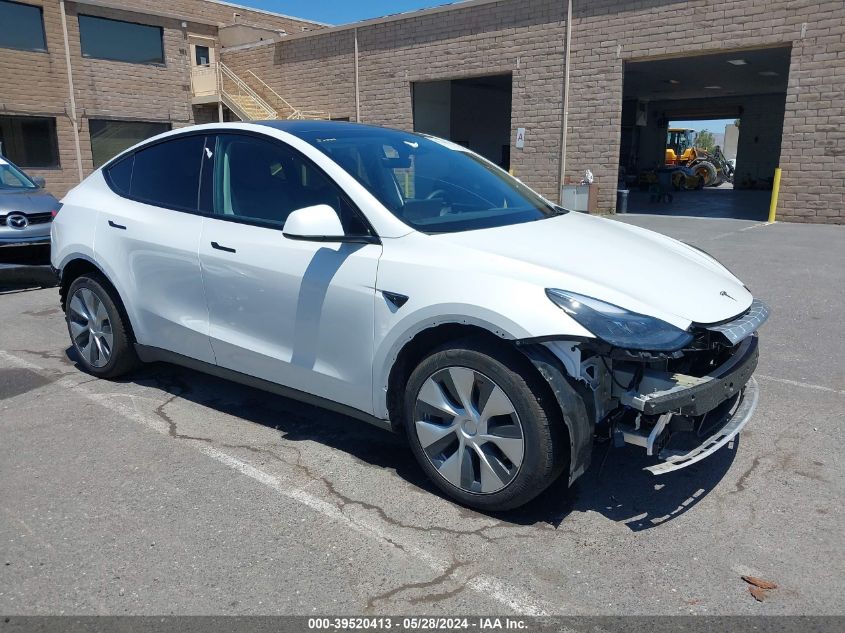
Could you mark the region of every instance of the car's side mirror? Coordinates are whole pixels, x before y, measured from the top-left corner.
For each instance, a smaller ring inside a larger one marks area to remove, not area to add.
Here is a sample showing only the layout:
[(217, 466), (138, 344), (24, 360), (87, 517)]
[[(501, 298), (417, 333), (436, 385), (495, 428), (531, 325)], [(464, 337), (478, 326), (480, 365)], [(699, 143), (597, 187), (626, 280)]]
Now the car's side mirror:
[(337, 212), (330, 206), (325, 203), (303, 208), (291, 212), (287, 218), (283, 227), (283, 234), (286, 238), (312, 241), (342, 241), (345, 237), (343, 228)]
[(32, 176), (31, 179), (38, 187), (43, 188), (45, 187), (46, 183), (45, 179), (43, 177), (39, 176)]

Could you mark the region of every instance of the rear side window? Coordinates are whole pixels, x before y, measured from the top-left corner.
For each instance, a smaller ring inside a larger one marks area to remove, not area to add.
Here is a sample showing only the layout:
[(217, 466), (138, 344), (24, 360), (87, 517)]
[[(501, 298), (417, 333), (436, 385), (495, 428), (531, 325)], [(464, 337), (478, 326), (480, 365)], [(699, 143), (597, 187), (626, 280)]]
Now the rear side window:
[(107, 180), (113, 189), (121, 195), (128, 196), (130, 192), (130, 186), (133, 170), (134, 154), (120, 160), (109, 167), (105, 170)]
[(152, 205), (187, 211), (198, 211), (199, 184), (205, 137), (200, 135), (177, 138), (159, 143), (135, 153), (130, 188), (130, 196), (135, 199)]

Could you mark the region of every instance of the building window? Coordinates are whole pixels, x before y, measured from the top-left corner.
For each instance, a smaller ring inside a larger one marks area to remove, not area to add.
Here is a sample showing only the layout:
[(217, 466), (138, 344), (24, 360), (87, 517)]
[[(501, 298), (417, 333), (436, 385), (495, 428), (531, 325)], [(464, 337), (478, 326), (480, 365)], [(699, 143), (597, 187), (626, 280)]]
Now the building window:
[(171, 129), (170, 124), (157, 122), (123, 121), (89, 119), (89, 129), (94, 166), (98, 168), (124, 150), (146, 139)]
[(0, 47), (43, 52), (47, 50), (45, 34), (43, 23), (43, 15), (41, 7), (4, 0), (0, 0)]
[(81, 46), (83, 57), (103, 59), (142, 64), (164, 64), (163, 32), (161, 27), (133, 23), (85, 15), (78, 15)]
[(19, 166), (25, 168), (51, 168), (58, 167), (60, 163), (59, 158), (55, 118), (20, 116), (0, 116), (0, 153)]
[(210, 56), (209, 47), (197, 45), (195, 48), (195, 64), (198, 66), (202, 66), (209, 65), (210, 61)]

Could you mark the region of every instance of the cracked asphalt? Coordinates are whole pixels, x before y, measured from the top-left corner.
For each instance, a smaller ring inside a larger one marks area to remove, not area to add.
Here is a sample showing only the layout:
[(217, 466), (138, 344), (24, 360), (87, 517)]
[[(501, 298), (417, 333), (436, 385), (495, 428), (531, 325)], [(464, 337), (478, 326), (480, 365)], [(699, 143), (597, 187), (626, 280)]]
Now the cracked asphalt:
[[(774, 308), (773, 317), (762, 332), (758, 412), (738, 441), (697, 465), (659, 478), (641, 470), (648, 462), (637, 450), (596, 447), (591, 470), (569, 491), (559, 484), (523, 510), (499, 515), (478, 514), (441, 499), (427, 482), (401, 439), (355, 420), (170, 365), (149, 365), (124, 381), (97, 381), (76, 369), (55, 288), (42, 288), (44, 270), (0, 269), (0, 515), (0, 613), (7, 614), (637, 614), (845, 614), (843, 526), (845, 389), (844, 227), (629, 215), (621, 219), (689, 241), (719, 258)], [(740, 577), (747, 573), (779, 584), (757, 603)]]

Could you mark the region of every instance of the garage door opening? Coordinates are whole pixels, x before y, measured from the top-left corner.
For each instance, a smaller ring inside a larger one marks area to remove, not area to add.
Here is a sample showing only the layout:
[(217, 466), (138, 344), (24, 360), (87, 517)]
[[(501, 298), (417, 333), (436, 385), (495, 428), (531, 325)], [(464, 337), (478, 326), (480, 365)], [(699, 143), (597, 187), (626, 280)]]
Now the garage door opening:
[(448, 139), (473, 150), (506, 170), (510, 168), (512, 76), (508, 74), (438, 81), (412, 83), (414, 130)]
[(775, 169), (779, 163), (791, 49), (785, 47), (626, 63), (625, 68), (620, 150), (620, 186), (628, 190), (628, 212), (688, 216), (725, 217), (759, 220), (766, 219)]

